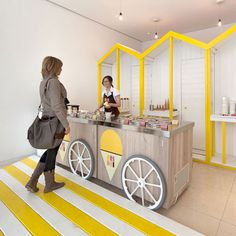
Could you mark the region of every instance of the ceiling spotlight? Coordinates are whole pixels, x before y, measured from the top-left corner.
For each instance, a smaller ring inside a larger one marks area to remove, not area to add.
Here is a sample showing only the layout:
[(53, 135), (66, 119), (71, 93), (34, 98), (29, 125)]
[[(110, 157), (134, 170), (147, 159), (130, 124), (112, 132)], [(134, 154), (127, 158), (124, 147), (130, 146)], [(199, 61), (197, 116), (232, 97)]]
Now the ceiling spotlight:
[(123, 19), (123, 15), (121, 11), (119, 14), (119, 20), (122, 21)]
[(159, 37), (157, 31), (154, 36), (155, 39), (158, 39)]
[(222, 20), (220, 18), (218, 21), (218, 25), (217, 23), (218, 27), (220, 27), (222, 26)]

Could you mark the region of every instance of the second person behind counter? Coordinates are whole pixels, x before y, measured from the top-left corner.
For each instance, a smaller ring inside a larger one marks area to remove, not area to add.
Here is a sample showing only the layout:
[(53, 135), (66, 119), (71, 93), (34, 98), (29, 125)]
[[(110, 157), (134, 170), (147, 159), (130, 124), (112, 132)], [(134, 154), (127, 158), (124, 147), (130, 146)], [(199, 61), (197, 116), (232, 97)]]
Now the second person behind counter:
[(118, 117), (120, 113), (118, 108), (120, 107), (120, 94), (118, 90), (114, 88), (113, 83), (113, 78), (110, 76), (108, 75), (104, 77), (102, 81), (102, 85), (104, 86), (104, 89), (102, 93), (102, 104), (99, 106), (98, 110), (104, 106), (105, 113), (106, 112), (110, 112), (116, 117)]

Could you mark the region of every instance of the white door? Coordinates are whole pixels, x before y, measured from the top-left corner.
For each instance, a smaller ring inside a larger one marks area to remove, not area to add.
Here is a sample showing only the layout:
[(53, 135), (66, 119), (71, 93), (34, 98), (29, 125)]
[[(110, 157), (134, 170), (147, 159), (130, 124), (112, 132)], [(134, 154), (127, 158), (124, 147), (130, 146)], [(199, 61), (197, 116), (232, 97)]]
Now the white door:
[(200, 152), (205, 150), (205, 93), (204, 70), (204, 58), (200, 58), (196, 59), (182, 60), (182, 68), (181, 73), (182, 71), (181, 77), (182, 83), (182, 121), (192, 121), (195, 123), (193, 133), (193, 147), (196, 152)]

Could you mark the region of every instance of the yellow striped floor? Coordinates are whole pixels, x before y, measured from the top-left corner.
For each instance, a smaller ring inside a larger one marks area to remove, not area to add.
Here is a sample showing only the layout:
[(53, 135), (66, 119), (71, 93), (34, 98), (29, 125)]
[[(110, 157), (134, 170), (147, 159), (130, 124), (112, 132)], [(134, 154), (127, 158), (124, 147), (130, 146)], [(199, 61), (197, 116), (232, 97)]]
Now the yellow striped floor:
[(44, 180), (43, 176), (40, 177), (38, 186), (40, 190), (34, 194), (26, 191), (24, 186), (28, 180), (38, 160), (38, 156), (32, 156), (19, 162), (15, 163), (0, 170), (0, 235), (84, 235), (99, 235), (103, 236), (116, 235), (138, 236), (145, 235), (200, 235), (200, 234), (188, 228), (143, 207), (103, 188), (97, 185), (83, 179), (59, 167), (56, 167), (56, 180), (66, 182), (65, 187), (50, 193), (43, 194)]

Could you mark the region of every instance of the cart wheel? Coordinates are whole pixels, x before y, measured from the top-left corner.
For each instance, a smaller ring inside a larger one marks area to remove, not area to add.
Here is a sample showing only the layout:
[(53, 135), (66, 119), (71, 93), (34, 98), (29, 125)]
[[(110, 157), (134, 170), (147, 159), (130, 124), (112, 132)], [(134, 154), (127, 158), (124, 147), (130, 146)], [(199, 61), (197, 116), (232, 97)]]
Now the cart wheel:
[(166, 194), (166, 186), (165, 179), (160, 169), (157, 164), (145, 156), (139, 155), (133, 155), (127, 159), (123, 166), (121, 178), (122, 178), (122, 185), (124, 190), (126, 194), (129, 199), (138, 203), (152, 210), (160, 208), (163, 204), (165, 200)]
[(79, 175), (84, 179), (88, 179), (93, 175), (95, 163), (93, 154), (91, 149), (87, 142), (81, 139), (77, 139), (79, 140), (74, 140), (70, 145), (68, 152), (69, 162), (70, 167), (73, 173)]

